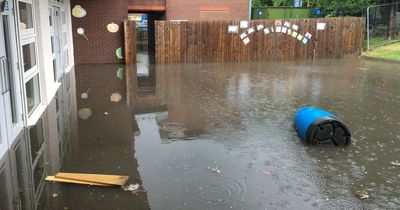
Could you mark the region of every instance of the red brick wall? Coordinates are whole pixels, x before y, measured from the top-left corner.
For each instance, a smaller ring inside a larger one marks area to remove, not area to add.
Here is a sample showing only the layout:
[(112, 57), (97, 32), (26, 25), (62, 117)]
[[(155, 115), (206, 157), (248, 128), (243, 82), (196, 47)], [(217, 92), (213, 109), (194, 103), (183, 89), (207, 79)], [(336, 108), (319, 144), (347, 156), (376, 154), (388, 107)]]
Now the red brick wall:
[(239, 20), (248, 19), (249, 7), (249, 0), (166, 0), (166, 19), (169, 20), (220, 20), (218, 19)]
[[(81, 5), (86, 10), (87, 14), (85, 17), (81, 18), (72, 17), (72, 22), (75, 62), (76, 64), (93, 63), (122, 63), (124, 60), (118, 60), (115, 54), (116, 49), (120, 47), (124, 50), (123, 33), (123, 20), (127, 18), (127, 11), (128, 1), (126, 0), (79, 0), (71, 0), (71, 9), (76, 5)], [(106, 27), (111, 21), (117, 24), (121, 27), (117, 33), (109, 33)], [(77, 34), (76, 30), (80, 27), (84, 28), (85, 34), (89, 40), (87, 40), (82, 36)]]
[(148, 6), (165, 6), (166, 2), (166, 0), (128, 0), (128, 4), (131, 5)]

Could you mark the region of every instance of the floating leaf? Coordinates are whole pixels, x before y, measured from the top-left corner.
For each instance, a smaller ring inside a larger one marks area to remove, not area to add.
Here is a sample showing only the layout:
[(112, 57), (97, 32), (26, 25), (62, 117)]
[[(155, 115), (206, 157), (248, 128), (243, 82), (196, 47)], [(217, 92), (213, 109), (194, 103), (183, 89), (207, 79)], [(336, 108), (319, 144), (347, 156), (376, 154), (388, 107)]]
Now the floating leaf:
[(361, 199), (365, 199), (369, 198), (369, 195), (367, 191), (363, 190), (358, 190), (360, 191), (356, 191), (355, 195)]

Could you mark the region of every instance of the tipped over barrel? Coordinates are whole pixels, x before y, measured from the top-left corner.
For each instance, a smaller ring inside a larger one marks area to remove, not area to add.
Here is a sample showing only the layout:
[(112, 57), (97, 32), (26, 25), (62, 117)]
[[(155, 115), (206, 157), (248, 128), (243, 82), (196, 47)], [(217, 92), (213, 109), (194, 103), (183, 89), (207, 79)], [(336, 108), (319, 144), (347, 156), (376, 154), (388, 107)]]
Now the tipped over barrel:
[(316, 108), (310, 107), (303, 107), (296, 112), (294, 125), (297, 132), (300, 138), (307, 143), (313, 145), (327, 145), (346, 146), (350, 144), (351, 139), (351, 135), (349, 130), (342, 120), (333, 114), (324, 110)]

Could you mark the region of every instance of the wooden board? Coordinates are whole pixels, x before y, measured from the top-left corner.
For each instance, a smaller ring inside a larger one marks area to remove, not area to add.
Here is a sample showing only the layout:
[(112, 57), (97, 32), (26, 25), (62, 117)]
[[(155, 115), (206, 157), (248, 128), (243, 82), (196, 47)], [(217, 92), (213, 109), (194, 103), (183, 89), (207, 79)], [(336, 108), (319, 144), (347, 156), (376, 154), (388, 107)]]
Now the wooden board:
[(77, 184), (89, 185), (98, 186), (107, 186), (109, 187), (114, 185), (105, 184), (102, 184), (89, 182), (79, 181), (67, 179), (59, 178), (54, 177), (56, 176), (47, 176), (45, 180), (47, 181), (56, 182), (68, 183)]
[[(287, 21), (300, 26), (298, 32), (303, 35), (308, 32), (313, 35), (312, 39), (306, 44), (286, 34), (280, 33), (271, 33), (265, 37), (262, 31), (257, 31), (249, 35), (251, 42), (245, 46), (239, 36), (247, 29), (240, 29), (238, 34), (229, 34), (227, 30), (229, 25), (239, 25), (239, 21), (225, 20), (201, 21), (186, 21), (182, 22), (172, 21), (156, 21), (156, 63), (166, 64), (167, 63), (188, 63), (211, 62), (233, 62), (272, 61), (303, 60), (334, 58), (340, 58), (346, 55), (359, 55), (362, 49), (364, 32), (365, 18), (351, 17), (337, 17), (339, 18), (300, 19), (280, 20), (283, 22)], [(270, 20), (253, 20), (248, 23), (252, 27), (262, 24), (267, 27), (273, 27), (276, 21)], [(325, 30), (316, 31), (317, 23), (326, 23), (327, 27)]]
[(125, 184), (129, 177), (128, 176), (114, 175), (96, 174), (92, 174), (72, 173), (57, 173), (55, 177), (58, 178), (68, 179), (73, 180), (87, 182), (103, 184), (116, 185), (121, 186)]

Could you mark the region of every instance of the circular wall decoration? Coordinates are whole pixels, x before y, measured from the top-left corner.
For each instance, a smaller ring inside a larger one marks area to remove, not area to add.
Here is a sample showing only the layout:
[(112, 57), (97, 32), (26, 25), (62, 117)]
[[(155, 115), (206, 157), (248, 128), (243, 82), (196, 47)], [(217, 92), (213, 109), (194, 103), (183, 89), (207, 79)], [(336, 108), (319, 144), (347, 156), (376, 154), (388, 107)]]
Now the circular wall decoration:
[(114, 33), (118, 32), (119, 28), (119, 26), (118, 25), (114, 23), (111, 23), (107, 25), (107, 30), (112, 33)]
[(121, 48), (117, 48), (116, 51), (116, 57), (119, 59), (123, 59), (123, 57), (122, 48), (120, 47)]
[(75, 5), (73, 9), (72, 10), (72, 15), (77, 18), (82, 18), (86, 16), (86, 10), (84, 9), (79, 5)]

